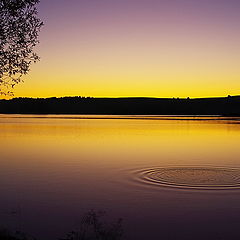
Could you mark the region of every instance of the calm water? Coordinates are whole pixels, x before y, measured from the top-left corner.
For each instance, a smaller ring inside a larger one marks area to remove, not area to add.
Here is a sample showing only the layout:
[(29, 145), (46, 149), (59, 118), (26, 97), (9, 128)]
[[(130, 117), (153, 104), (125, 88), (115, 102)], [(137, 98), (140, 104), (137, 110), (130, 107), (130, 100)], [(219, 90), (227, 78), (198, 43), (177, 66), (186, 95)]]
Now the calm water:
[(198, 117), (120, 116), (46, 116), (0, 115), (0, 221), (0, 225), (30, 233), (40, 239), (57, 239), (78, 226), (84, 213), (90, 209), (105, 210), (110, 221), (122, 217), (125, 239), (133, 240), (152, 239), (224, 239), (240, 239), (240, 118)]

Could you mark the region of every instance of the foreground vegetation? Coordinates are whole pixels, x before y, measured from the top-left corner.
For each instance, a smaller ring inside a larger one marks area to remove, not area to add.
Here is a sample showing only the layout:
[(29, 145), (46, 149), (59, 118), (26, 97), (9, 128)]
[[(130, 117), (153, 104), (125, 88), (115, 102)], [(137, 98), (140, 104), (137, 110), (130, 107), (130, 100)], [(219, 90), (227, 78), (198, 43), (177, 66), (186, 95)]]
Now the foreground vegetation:
[[(84, 215), (81, 221), (79, 228), (66, 234), (64, 238), (58, 240), (121, 240), (123, 237), (122, 219), (119, 219), (115, 222), (109, 224), (104, 221), (105, 212), (98, 212), (91, 210)], [(11, 232), (3, 228), (0, 232), (0, 240), (37, 240), (37, 238), (32, 237), (20, 232), (11, 233)]]

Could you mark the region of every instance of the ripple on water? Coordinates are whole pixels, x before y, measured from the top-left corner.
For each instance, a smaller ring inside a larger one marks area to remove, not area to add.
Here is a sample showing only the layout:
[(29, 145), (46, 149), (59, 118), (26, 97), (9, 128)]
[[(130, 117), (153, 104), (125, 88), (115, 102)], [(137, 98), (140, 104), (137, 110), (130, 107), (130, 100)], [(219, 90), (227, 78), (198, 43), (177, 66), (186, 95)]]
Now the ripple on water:
[(240, 169), (236, 168), (210, 167), (160, 167), (158, 168), (144, 169), (136, 172), (137, 180), (145, 184), (149, 184), (179, 188), (198, 189), (220, 190), (235, 189), (240, 189)]

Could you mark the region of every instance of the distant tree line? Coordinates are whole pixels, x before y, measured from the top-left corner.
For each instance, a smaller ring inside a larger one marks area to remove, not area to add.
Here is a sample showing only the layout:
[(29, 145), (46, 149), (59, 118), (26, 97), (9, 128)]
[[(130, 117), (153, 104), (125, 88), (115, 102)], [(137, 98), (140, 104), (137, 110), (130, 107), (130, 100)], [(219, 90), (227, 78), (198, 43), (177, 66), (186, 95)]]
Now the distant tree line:
[(129, 114), (152, 115), (213, 115), (236, 116), (240, 116), (240, 96), (231, 96), (233, 97), (211, 98), (203, 98), (193, 99), (187, 98), (183, 99), (165, 98), (98, 98), (84, 97), (42, 98), (16, 98), (9, 100), (0, 100), (0, 113), (31, 114), (117, 114), (115, 115), (122, 114), (126, 115)]

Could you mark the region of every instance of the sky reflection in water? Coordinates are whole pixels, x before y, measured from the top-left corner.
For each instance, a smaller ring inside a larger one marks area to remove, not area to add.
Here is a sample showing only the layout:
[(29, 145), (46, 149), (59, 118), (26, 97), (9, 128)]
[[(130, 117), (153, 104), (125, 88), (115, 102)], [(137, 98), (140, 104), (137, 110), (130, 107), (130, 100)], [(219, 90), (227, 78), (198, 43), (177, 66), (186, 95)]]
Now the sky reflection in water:
[[(203, 167), (215, 167), (236, 168), (240, 167), (240, 150), (239, 146), (240, 134), (240, 121), (236, 119), (219, 119), (210, 120), (182, 120), (156, 117), (152, 116), (148, 119), (133, 119), (129, 116), (123, 117), (128, 119), (121, 119), (117, 117), (95, 116), (73, 116), (38, 116), (0, 115), (0, 138), (1, 150), (0, 173), (0, 185), (1, 195), (0, 204), (1, 224), (13, 228), (19, 228), (43, 239), (55, 239), (74, 229), (78, 224), (83, 213), (91, 209), (106, 210), (111, 218), (123, 217), (125, 234), (127, 239), (180, 239), (187, 239), (194, 236), (194, 239), (219, 236), (223, 239), (238, 239), (240, 235), (238, 231), (238, 223), (240, 219), (240, 190), (223, 190), (219, 191), (180, 189), (148, 185), (138, 181), (136, 172), (151, 168), (172, 167), (178, 166)], [(18, 214), (9, 214), (15, 209), (21, 209), (21, 221)]]

